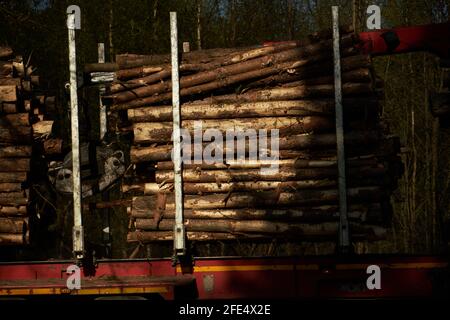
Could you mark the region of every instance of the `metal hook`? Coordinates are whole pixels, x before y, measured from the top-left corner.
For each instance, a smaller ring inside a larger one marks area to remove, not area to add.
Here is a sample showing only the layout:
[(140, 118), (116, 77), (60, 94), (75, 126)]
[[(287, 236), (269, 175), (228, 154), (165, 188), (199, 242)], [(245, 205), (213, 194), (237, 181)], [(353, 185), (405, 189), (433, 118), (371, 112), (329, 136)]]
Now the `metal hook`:
[[(81, 10), (79, 6), (77, 5), (71, 5), (67, 7), (66, 13), (68, 14), (67, 27), (70, 29), (75, 29), (80, 30), (81, 28)], [(73, 14), (74, 16), (73, 21), (71, 20), (71, 16), (69, 16)]]

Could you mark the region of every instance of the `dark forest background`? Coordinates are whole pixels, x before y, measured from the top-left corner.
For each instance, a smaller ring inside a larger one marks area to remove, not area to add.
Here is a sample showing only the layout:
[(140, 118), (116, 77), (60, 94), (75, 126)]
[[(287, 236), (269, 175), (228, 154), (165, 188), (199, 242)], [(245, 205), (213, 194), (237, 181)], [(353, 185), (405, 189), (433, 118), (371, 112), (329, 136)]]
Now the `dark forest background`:
[[(341, 5), (341, 23), (352, 23), (355, 18), (359, 32), (365, 30), (366, 7), (371, 4), (379, 4), (382, 10), (382, 28), (443, 22), (448, 20), (449, 1), (439, 0), (386, 0), (382, 1), (352, 0), (340, 1), (318, 0), (79, 0), (0, 0), (0, 44), (9, 45), (26, 59), (30, 56), (44, 84), (44, 89), (58, 96), (61, 102), (64, 97), (64, 84), (68, 79), (68, 64), (66, 14), (67, 5), (76, 4), (81, 7), (81, 30), (77, 32), (77, 55), (79, 66), (97, 61), (97, 42), (104, 42), (106, 49), (106, 61), (113, 61), (116, 53), (169, 53), (169, 11), (178, 11), (179, 35), (180, 42), (189, 41), (192, 49), (246, 46), (261, 44), (265, 40), (284, 40), (305, 38), (307, 34), (331, 26), (331, 5)], [(442, 74), (437, 58), (427, 52), (375, 58), (376, 72), (385, 82), (386, 99), (384, 105), (384, 118), (396, 134), (400, 136), (404, 146), (402, 156), (405, 166), (405, 174), (392, 201), (395, 210), (392, 231), (388, 240), (374, 244), (359, 244), (356, 250), (361, 253), (437, 253), (448, 249), (447, 228), (450, 217), (449, 209), (450, 199), (450, 131), (441, 125), (430, 113), (428, 97), (430, 92), (439, 90)], [(116, 257), (127, 255), (122, 251)]]

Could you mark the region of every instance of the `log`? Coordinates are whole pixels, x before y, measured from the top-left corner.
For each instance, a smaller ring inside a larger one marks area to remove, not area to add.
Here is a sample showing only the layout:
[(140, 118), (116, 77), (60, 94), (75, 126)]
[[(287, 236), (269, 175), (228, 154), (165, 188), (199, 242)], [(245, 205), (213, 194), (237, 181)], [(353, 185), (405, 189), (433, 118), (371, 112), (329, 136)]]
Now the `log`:
[[(246, 192), (255, 191), (263, 191), (272, 190), (277, 192), (282, 191), (291, 191), (305, 189), (309, 189), (332, 188), (337, 186), (336, 179), (320, 179), (320, 177), (316, 180), (278, 181), (259, 181), (229, 182), (183, 182), (183, 188), (184, 194), (199, 195), (210, 193)], [(140, 191), (145, 195), (164, 193), (169, 193), (173, 192), (173, 183), (164, 183), (161, 187), (156, 183), (144, 183), (123, 188), (124, 192), (132, 190), (135, 191)], [(348, 187), (375, 186), (383, 186), (388, 185), (390, 181), (387, 176), (382, 176), (378, 177), (365, 177), (362, 180), (361, 177), (349, 178), (347, 182)]]
[(84, 210), (102, 209), (118, 207), (126, 207), (131, 205), (132, 201), (129, 199), (122, 199), (118, 200), (113, 200), (105, 202), (97, 202), (87, 203), (83, 205)]
[[(276, 164), (278, 167), (301, 168), (335, 168), (337, 163), (336, 160), (315, 160), (293, 159), (286, 159), (282, 160), (255, 160), (257, 161), (247, 160), (243, 161), (237, 160), (225, 161), (222, 163), (217, 163), (207, 164), (203, 162), (199, 163), (183, 164), (183, 169), (194, 169), (197, 171), (203, 170), (232, 169), (257, 169), (270, 167)], [(373, 166), (378, 164), (377, 159), (372, 156), (367, 156), (365, 157), (347, 159), (346, 163), (348, 167), (369, 166)], [(173, 161), (165, 161), (163, 162), (158, 162), (156, 166), (157, 170), (173, 170)]]
[(0, 126), (0, 142), (6, 143), (23, 144), (30, 144), (31, 142), (31, 127), (27, 126), (21, 126), (17, 127), (5, 128)]
[[(220, 130), (224, 134), (228, 130), (245, 133), (248, 127), (255, 130), (264, 129), (268, 130), (275, 129), (279, 129), (279, 135), (284, 136), (294, 134), (305, 133), (313, 131), (316, 132), (323, 132), (333, 127), (334, 122), (327, 118), (315, 116), (309, 116), (305, 117), (278, 117), (256, 118), (247, 118), (220, 120), (211, 119), (200, 121), (203, 130), (212, 129)], [(163, 122), (159, 123), (133, 123), (134, 143), (166, 142), (171, 140), (173, 126), (171, 122)], [(182, 122), (182, 127), (187, 129), (193, 132), (196, 122), (193, 120), (187, 120)]]
[[(243, 193), (221, 194), (209, 194), (201, 196), (193, 195), (186, 195), (184, 198), (184, 205), (185, 209), (214, 209), (237, 208), (262, 208), (282, 206), (303, 206), (331, 204), (336, 204), (338, 199), (338, 192), (335, 188), (328, 190), (303, 190), (292, 192), (288, 192), (274, 193), (273, 191), (263, 192)], [(381, 187), (361, 187), (359, 188), (349, 188), (347, 191), (349, 200), (351, 204), (356, 204), (360, 202), (379, 202), (385, 197), (386, 193)], [(158, 205), (156, 196), (141, 196), (133, 198), (133, 206), (138, 205), (142, 207), (147, 206), (148, 210), (154, 210)], [(173, 194), (167, 196), (166, 210), (174, 210)]]
[(43, 144), (44, 152), (47, 155), (58, 155), (62, 154), (63, 144), (63, 140), (58, 138), (53, 138), (49, 139), (46, 139)]
[[(326, 224), (312, 224), (296, 225), (296, 232), (287, 233), (259, 234), (231, 233), (219, 232), (215, 233), (207, 232), (187, 232), (187, 239), (193, 241), (240, 240), (252, 240), (280, 238), (280, 239), (307, 240), (321, 240), (328, 241), (336, 238), (338, 230), (338, 223), (328, 223)], [(374, 241), (383, 239), (387, 236), (387, 231), (384, 227), (356, 224), (350, 224), (352, 232), (352, 240), (363, 240)], [(127, 234), (127, 241), (132, 242), (144, 242), (167, 241), (173, 241), (173, 231), (167, 232), (162, 231), (146, 232), (137, 231)]]
[[(314, 155), (311, 151), (305, 152), (290, 149), (296, 148), (299, 149), (320, 148), (329, 147), (335, 155), (336, 137), (334, 134), (308, 134), (304, 135), (294, 135), (290, 137), (283, 137), (279, 139), (280, 157), (292, 158), (301, 157), (303, 153), (305, 157), (309, 158)], [(144, 147), (132, 146), (130, 151), (131, 163), (137, 163), (151, 161), (164, 161), (171, 160), (172, 145), (161, 145), (159, 146), (154, 146)], [(377, 146), (376, 144), (380, 138), (380, 133), (373, 131), (366, 132), (362, 131), (356, 131), (345, 135), (345, 142), (347, 147), (356, 145), (357, 146)], [(224, 156), (227, 151), (225, 143), (222, 149)], [(282, 153), (288, 148), (289, 154)], [(205, 143), (203, 147), (207, 146)]]
[(21, 82), (22, 82), (21, 78), (0, 78), (0, 86), (10, 85), (12, 86), (21, 87)]
[[(299, 83), (295, 86), (291, 87), (284, 87), (272, 89), (252, 91), (239, 95), (230, 95), (217, 99), (205, 100), (205, 102), (219, 103), (222, 102), (240, 102), (263, 101), (290, 100), (319, 97), (330, 97), (334, 95), (334, 85), (327, 84), (310, 86), (303, 83)], [(116, 111), (139, 107), (170, 100), (171, 98), (171, 93), (165, 93), (144, 98), (140, 98), (121, 104), (112, 105), (111, 110)], [(374, 89), (371, 83), (344, 83), (342, 87), (342, 91), (345, 96), (350, 95), (374, 94)], [(221, 86), (217, 81), (203, 85), (181, 89), (180, 96), (189, 96), (199, 94), (203, 94), (220, 88)], [(228, 84), (231, 84), (230, 80), (226, 80)], [(246, 77), (246, 75), (238, 75), (241, 77)], [(262, 76), (259, 73), (257, 77)], [(238, 82), (242, 80), (240, 78)]]
[[(316, 223), (339, 220), (339, 207), (335, 205), (325, 205), (325, 206), (290, 208), (262, 209), (242, 208), (244, 209), (221, 209), (201, 210), (193, 209), (184, 211), (184, 218), (189, 219), (222, 219), (245, 220), (267, 220), (290, 221)], [(349, 218), (354, 221), (359, 221), (363, 222), (370, 221), (375, 221), (383, 216), (384, 205), (377, 203), (369, 203), (371, 204), (353, 205), (349, 206), (348, 211)], [(156, 210), (150, 210), (146, 207), (141, 207), (134, 205), (128, 213), (132, 218), (153, 220), (155, 217)], [(175, 211), (165, 210), (162, 219), (175, 219)]]
[(26, 206), (0, 206), (0, 216), (23, 216), (27, 214), (27, 210)]
[[(289, 87), (282, 87), (260, 90), (251, 90), (247, 92), (239, 94), (232, 94), (208, 97), (202, 100), (196, 101), (196, 103), (238, 103), (262, 101), (295, 100), (298, 99), (302, 99), (309, 96), (315, 96), (323, 98), (334, 95), (334, 89), (333, 85), (326, 85), (310, 86), (302, 84), (298, 85), (291, 83)], [(363, 83), (348, 83), (343, 85), (343, 94), (347, 95), (354, 94), (365, 94), (367, 98), (375, 96), (367, 93), (373, 93), (373, 88), (371, 84)]]
[[(16, 145), (14, 146), (10, 146), (0, 147), (0, 158), (20, 158), (31, 157), (32, 151), (32, 147), (30, 146), (20, 146)], [(3, 160), (0, 160), (0, 164), (1, 162)]]
[(9, 245), (22, 245), (27, 242), (25, 237), (25, 240), (23, 234), (14, 234), (0, 233), (0, 246)]
[[(334, 115), (334, 100), (330, 99), (323, 99), (319, 100), (305, 100), (283, 101), (250, 102), (239, 104), (197, 104), (189, 103), (181, 105), (181, 120), (216, 119), (250, 118), (253, 117), (275, 117), (298, 116), (310, 116), (315, 115), (330, 116)], [(127, 113), (129, 122), (151, 122), (172, 121), (172, 106), (151, 106), (146, 107), (133, 109), (128, 109)], [(378, 102), (374, 99), (346, 99), (343, 103), (347, 111), (364, 113), (370, 108), (378, 109)]]
[(0, 61), (0, 77), (11, 77), (13, 74), (13, 64), (10, 62), (6, 62)]
[(22, 182), (26, 181), (27, 177), (27, 172), (23, 171), (21, 172), (0, 172), (0, 183), (18, 182)]
[(22, 189), (22, 184), (20, 183), (0, 183), (0, 193), (3, 192), (20, 192)]
[[(287, 61), (296, 60), (295, 67), (299, 67), (330, 58), (332, 44), (330, 40), (300, 48), (292, 49), (250, 60), (202, 72), (192, 75), (180, 78), (180, 88), (185, 90), (181, 90), (179, 94), (184, 95), (209, 91), (254, 78), (275, 74), (292, 67), (293, 63), (286, 63)], [(147, 103), (145, 98), (155, 94), (163, 96), (168, 96), (163, 94), (171, 90), (171, 83), (167, 82), (138, 88), (129, 91), (118, 93), (110, 97), (114, 104), (121, 104), (134, 99), (134, 102), (127, 105), (136, 107)], [(342, 39), (343, 48), (347, 48), (354, 42), (350, 36)], [(114, 110), (127, 109), (127, 107), (123, 107), (116, 106)], [(203, 84), (209, 84), (206, 86), (200, 86)]]
[(0, 159), (0, 171), (3, 172), (26, 172), (30, 170), (30, 158), (2, 158), (4, 159)]
[(1, 103), (0, 101), (0, 109), (1, 113), (10, 114), (18, 112), (17, 104), (14, 102), (10, 103), (6, 102)]
[(4, 46), (0, 46), (0, 58), (5, 58), (9, 57), (13, 54), (13, 50), (9, 47)]
[(27, 113), (18, 113), (16, 114), (10, 114), (4, 115), (0, 117), (0, 126), (5, 127), (7, 127), (30, 126), (30, 121), (29, 114)]
[(0, 217), (0, 234), (5, 233), (11, 234), (24, 233), (24, 229), (26, 226), (24, 219), (6, 218)]
[[(211, 170), (199, 171), (195, 169), (187, 169), (183, 170), (183, 182), (217, 182), (215, 183), (230, 182), (257, 181), (283, 181), (308, 180), (326, 178), (334, 178), (338, 175), (336, 168), (310, 168), (306, 169), (292, 168), (287, 167), (264, 171), (260, 169), (224, 170)], [(382, 164), (377, 166), (349, 168), (347, 171), (349, 176), (372, 177), (381, 176), (387, 172)], [(156, 173), (156, 183), (169, 182), (173, 182), (174, 174), (172, 170), (158, 170)]]
[(13, 102), (17, 101), (17, 87), (14, 85), (4, 85), (0, 86), (0, 103), (3, 102)]
[(139, 77), (142, 77), (146, 75), (153, 74), (159, 72), (163, 70), (163, 67), (153, 66), (141, 66), (143, 67), (139, 67), (128, 69), (120, 70), (116, 71), (116, 75), (117, 79), (122, 79), (120, 80)]
[[(0, 193), (0, 205), (3, 206), (22, 206), (27, 205), (28, 201), (27, 197), (26, 197), (22, 194), (20, 194), (16, 192), (13, 192), (9, 193)], [(11, 195), (9, 194), (13, 194), (16, 196)]]
[(45, 120), (47, 121), (40, 121), (33, 124), (33, 137), (35, 138), (39, 138), (42, 136), (49, 136), (52, 130), (53, 124), (54, 121), (50, 120)]
[[(336, 223), (309, 224), (293, 223), (277, 222), (261, 220), (254, 220), (250, 221), (246, 220), (214, 219), (185, 219), (184, 224), (188, 232), (207, 232), (246, 233), (269, 234), (279, 234), (296, 236), (301, 238), (304, 237), (325, 237), (333, 235), (337, 235)], [(174, 226), (174, 220), (164, 219), (158, 223), (151, 219), (136, 219), (135, 225), (138, 230), (166, 231), (173, 230)]]

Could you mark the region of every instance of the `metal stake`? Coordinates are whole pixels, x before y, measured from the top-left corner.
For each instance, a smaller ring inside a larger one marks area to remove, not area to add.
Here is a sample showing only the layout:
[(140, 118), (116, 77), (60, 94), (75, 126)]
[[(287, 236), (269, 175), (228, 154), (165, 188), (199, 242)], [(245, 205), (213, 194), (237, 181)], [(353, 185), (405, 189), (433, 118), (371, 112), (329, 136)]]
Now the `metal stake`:
[[(106, 133), (107, 127), (107, 118), (106, 107), (102, 102), (101, 95), (105, 93), (105, 88), (102, 84), (99, 89), (100, 93), (99, 104), (100, 109), (99, 114), (100, 112), (100, 119), (99, 123), (100, 129), (100, 140), (104, 140), (103, 139)], [(98, 63), (105, 63), (105, 52), (104, 43), (98, 43)]]
[(185, 243), (185, 230), (183, 220), (183, 199), (182, 176), (181, 146), (180, 115), (179, 75), (178, 50), (177, 12), (170, 12), (171, 51), (172, 75), (172, 92), (173, 114), (173, 142), (174, 148), (173, 152), (174, 170), (175, 207), (174, 245), (174, 253), (176, 256), (180, 256), (184, 255), (186, 250)]
[(77, 80), (76, 57), (76, 52), (75, 31), (76, 27), (75, 22), (75, 13), (69, 13), (67, 22), (69, 45), (69, 60), (70, 82), (70, 95), (71, 117), (71, 133), (72, 155), (72, 167), (73, 189), (73, 212), (74, 216), (73, 237), (73, 250), (74, 254), (77, 259), (82, 259), (84, 250), (84, 240), (81, 209), (81, 190), (80, 167), (79, 133), (78, 105), (77, 92)]
[(333, 28), (333, 38), (334, 60), (334, 72), (335, 94), (336, 129), (337, 149), (338, 177), (339, 199), (340, 218), (339, 227), (339, 243), (338, 243), (340, 252), (347, 252), (350, 248), (350, 239), (348, 218), (347, 205), (347, 193), (346, 182), (345, 159), (344, 137), (343, 118), (342, 93), (341, 73), (340, 54), (339, 14), (339, 6), (332, 6)]

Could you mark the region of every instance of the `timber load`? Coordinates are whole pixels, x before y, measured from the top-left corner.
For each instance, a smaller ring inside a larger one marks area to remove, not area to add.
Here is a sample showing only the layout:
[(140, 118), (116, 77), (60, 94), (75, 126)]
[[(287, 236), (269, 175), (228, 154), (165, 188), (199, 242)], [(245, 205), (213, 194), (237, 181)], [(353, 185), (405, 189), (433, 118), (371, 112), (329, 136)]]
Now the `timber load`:
[(53, 121), (44, 118), (44, 111), (50, 112), (54, 107), (55, 101), (54, 97), (42, 95), (38, 89), (39, 83), (39, 76), (35, 75), (35, 69), (26, 61), (20, 56), (14, 56), (12, 48), (0, 46), (0, 246), (9, 245), (23, 245), (29, 243), (28, 210), (30, 191), (29, 176), (31, 164), (32, 152), (34, 148), (35, 139), (40, 139), (49, 134)]
[[(338, 235), (339, 215), (335, 120), (333, 46), (331, 30), (310, 35), (306, 41), (290, 41), (249, 48), (205, 50), (179, 54), (183, 166), (184, 218), (188, 240), (203, 241), (246, 239), (250, 241), (279, 238), (295, 241), (335, 241)], [(130, 219), (128, 242), (148, 243), (173, 240), (175, 213), (174, 178), (172, 156), (172, 93), (170, 55), (145, 55), (123, 54), (117, 56), (114, 64), (86, 66), (85, 72), (114, 72), (114, 80), (102, 100), (109, 105), (109, 130), (131, 138), (130, 158), (134, 170), (129, 170), (123, 180), (122, 191), (130, 197), (119, 203), (126, 206)], [(350, 28), (342, 26), (340, 43), (345, 136), (348, 210), (352, 239), (375, 241), (386, 237), (392, 214), (390, 197), (403, 173), (399, 138), (392, 135), (382, 117), (383, 82), (374, 74), (372, 58), (359, 52), (356, 37)]]

